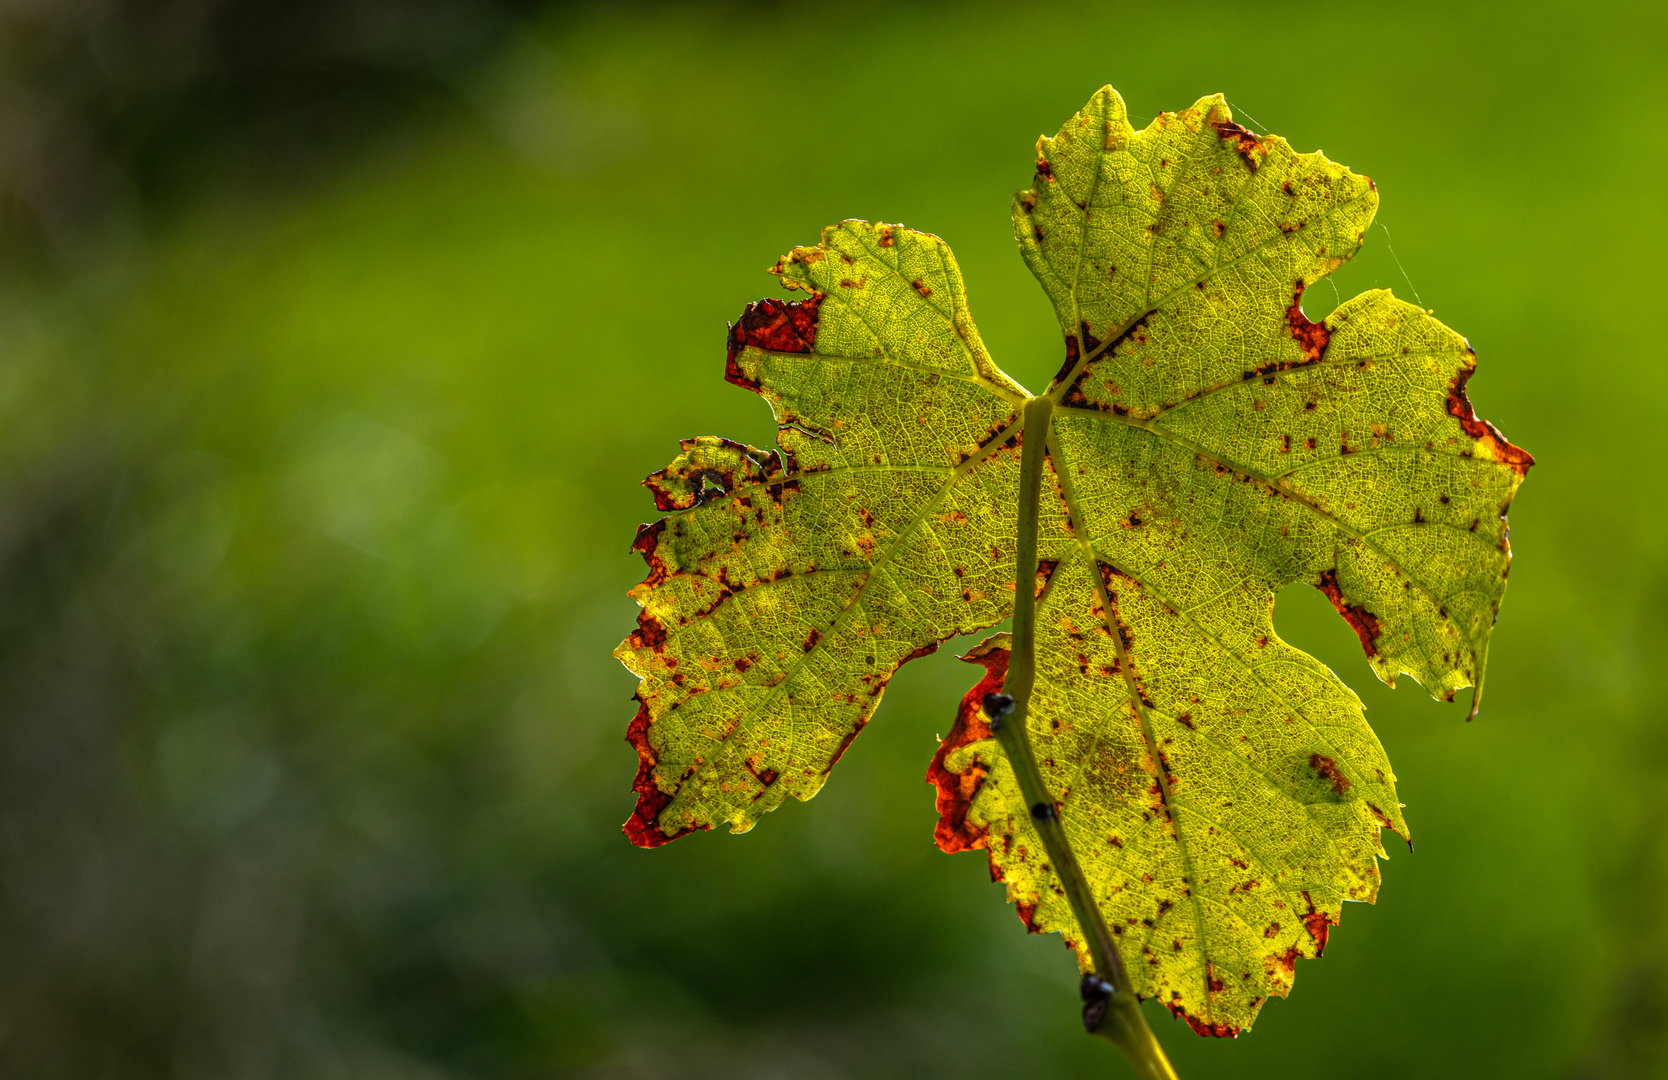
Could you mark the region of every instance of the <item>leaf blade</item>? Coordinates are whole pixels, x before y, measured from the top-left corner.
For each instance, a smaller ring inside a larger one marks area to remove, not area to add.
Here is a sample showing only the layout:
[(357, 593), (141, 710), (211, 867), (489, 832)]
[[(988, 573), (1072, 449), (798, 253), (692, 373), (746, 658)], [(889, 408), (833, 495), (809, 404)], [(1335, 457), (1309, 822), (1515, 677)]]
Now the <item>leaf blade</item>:
[(821, 245), (793, 250), (775, 269), (785, 285), (811, 294), (794, 305), (772, 300), (752, 305), (730, 333), (726, 378), (767, 398), (779, 419), (778, 447), (768, 452), (717, 439), (688, 440), (679, 459), (646, 482), (668, 515), (638, 535), (650, 574), (631, 594), (643, 605), (639, 629), (615, 654), (643, 680), (630, 738), (639, 753), (638, 807), (626, 829), (635, 844), (652, 847), (694, 829), (727, 823), (740, 832), (788, 797), (810, 798), (868, 718), (895, 669), (950, 637), (993, 625), (1010, 607), (1013, 546), (988, 543), (987, 530), (1013, 532), (1018, 388), (992, 364), (970, 321), (959, 271), (942, 240), (898, 227), (848, 222), (825, 231)]
[[(809, 799), (867, 719), (896, 668), (953, 635), (988, 627), (1011, 613), (1019, 443), (1047, 438), (1036, 572), (1038, 671), (1027, 723), (1041, 773), (1139, 994), (1158, 998), (1203, 1035), (1234, 1035), (1250, 1025), (1264, 1000), (1290, 991), (1297, 958), (1319, 956), (1344, 901), (1376, 898), (1383, 827), (1408, 836), (1388, 759), (1353, 692), (1320, 662), (1279, 639), (1271, 619), (1275, 592), (1296, 581), (1322, 590), (1354, 630), (1380, 679), (1411, 674), (1439, 698), (1480, 682), (1510, 560), (1506, 512), (1533, 459), (1475, 414), (1464, 390), (1476, 360), (1464, 338), (1386, 291), (1362, 293), (1317, 324), (1302, 312), (1303, 290), (1355, 254), (1378, 206), (1375, 186), (1342, 166), (1239, 127), (1219, 94), (1135, 132), (1109, 86), (1038, 149), (1038, 185), (1016, 196), (1013, 223), (1022, 253), (1055, 306), (1067, 356), (1047, 394), (1057, 403), (1047, 431), (1022, 431), (1025, 391), (995, 367), (973, 325), (960, 272), (942, 240), (898, 227), (846, 221), (783, 259), (773, 272), (808, 299), (751, 304), (730, 334), (726, 378), (767, 398), (780, 424), (774, 451), (700, 438), (648, 483), (668, 517), (641, 530), (636, 545), (650, 565), (639, 628), (616, 654), (643, 679), (629, 737), (639, 751), (638, 806), (626, 832), (645, 847), (724, 822), (741, 832), (790, 795)], [(998, 634), (964, 658), (986, 668), (929, 769), (941, 816), (935, 839), (946, 852), (983, 847), (1030, 929), (1083, 937), (979, 704), (1006, 673), (1006, 636)]]
[[(1462, 392), (1475, 360), (1462, 337), (1384, 291), (1358, 296), (1318, 325), (1301, 312), (1302, 290), (1355, 253), (1378, 201), (1371, 183), (1322, 158), (1237, 128), (1220, 96), (1129, 133), (1116, 95), (1105, 89), (1054, 138), (1039, 142), (1039, 185), (1016, 200), (1016, 237), (1057, 310), (1068, 358), (1051, 390), (1061, 402), (1050, 431), (1050, 464), (1069, 546), (1038, 609), (1038, 681), (1030, 716), (1032, 744), (1139, 993), (1159, 999), (1203, 1034), (1232, 1035), (1249, 1026), (1265, 999), (1289, 992), (1296, 959), (1319, 955), (1346, 899), (1372, 901), (1378, 890), (1381, 827), (1408, 836), (1388, 760), (1355, 695), (1322, 664), (1279, 639), (1271, 622), (1274, 593), (1298, 580), (1323, 590), (1356, 630), (1379, 677), (1411, 673), (1439, 698), (1478, 681), (1510, 559), (1503, 514), (1532, 459), (1474, 416)], [(958, 816), (951, 847), (983, 846), (1031, 928), (1083, 937), (993, 741), (966, 740), (933, 779)], [(1141, 267), (1134, 284), (1104, 270)], [(1161, 190), (1153, 163), (1177, 173)]]

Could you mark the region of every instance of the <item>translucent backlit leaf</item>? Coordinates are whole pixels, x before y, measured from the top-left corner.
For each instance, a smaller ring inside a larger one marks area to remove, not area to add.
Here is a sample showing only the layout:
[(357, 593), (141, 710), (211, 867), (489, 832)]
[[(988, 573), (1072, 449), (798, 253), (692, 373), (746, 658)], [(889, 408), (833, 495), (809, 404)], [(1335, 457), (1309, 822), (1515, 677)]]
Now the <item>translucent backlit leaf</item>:
[[(1297, 958), (1318, 956), (1345, 900), (1375, 898), (1383, 827), (1408, 836), (1389, 763), (1354, 694), (1324, 665), (1278, 638), (1271, 621), (1275, 592), (1294, 581), (1320, 588), (1354, 629), (1381, 679), (1408, 673), (1441, 699), (1480, 684), (1509, 565), (1505, 510), (1532, 460), (1474, 414), (1464, 391), (1475, 360), (1463, 337), (1385, 291), (1362, 293), (1316, 324), (1301, 309), (1302, 291), (1356, 253), (1378, 203), (1369, 179), (1236, 125), (1219, 96), (1134, 131), (1110, 87), (1038, 148), (1037, 181), (1014, 202), (1015, 237), (1059, 315), (1066, 360), (1047, 393), (1058, 403), (1047, 431), (1023, 431), (1024, 391), (993, 364), (973, 327), (959, 270), (942, 240), (899, 227), (846, 221), (774, 269), (804, 300), (753, 303), (730, 332), (727, 377), (771, 401), (781, 428), (772, 451), (704, 437), (647, 482), (665, 516), (640, 530), (635, 546), (649, 563), (638, 629), (616, 653), (643, 680), (629, 737), (639, 752), (638, 807), (625, 829), (643, 847), (723, 823), (741, 832), (787, 797), (814, 795), (903, 662), (1012, 614), (1019, 445), (1044, 437), (1049, 457), (1039, 536), (1037, 686), (1029, 711), (1030, 737), (1062, 822), (1136, 986), (1209, 1035), (1237, 1034), (1269, 996), (1288, 992)], [(1007, 670), (1007, 638), (998, 634), (966, 658), (987, 668), (932, 764), (945, 851), (983, 848), (1030, 928), (1083, 940), (980, 704)]]

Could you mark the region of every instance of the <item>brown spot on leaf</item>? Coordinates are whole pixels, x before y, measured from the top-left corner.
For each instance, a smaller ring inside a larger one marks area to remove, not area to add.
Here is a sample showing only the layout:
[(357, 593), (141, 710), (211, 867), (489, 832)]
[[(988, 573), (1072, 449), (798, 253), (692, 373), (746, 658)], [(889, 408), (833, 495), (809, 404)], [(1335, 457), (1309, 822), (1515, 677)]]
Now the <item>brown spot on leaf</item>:
[(666, 638), (665, 628), (656, 618), (641, 610), (638, 616), (638, 628), (627, 639), (633, 649), (649, 649), (657, 651), (664, 645)]
[[(1061, 404), (1072, 407), (1097, 408), (1106, 411), (1108, 406), (1090, 402), (1083, 389), (1091, 374), (1092, 364), (1083, 370), (1061, 400)], [(1126, 341), (1146, 342), (1147, 315), (1143, 315), (1102, 351), (1101, 356), (1109, 356)], [(1084, 321), (1078, 330), (1082, 348), (1092, 354), (1103, 344), (1092, 332), (1090, 325)], [(1077, 342), (1067, 337), (1067, 362), (1055, 377), (1054, 384), (1058, 383), (1069, 374), (1079, 355)], [(1112, 405), (1109, 410), (1119, 415), (1129, 415), (1128, 406)], [(1119, 389), (1109, 384), (1108, 388), (1113, 394), (1120, 393)]]
[(1262, 140), (1243, 127), (1230, 121), (1221, 121), (1213, 124), (1220, 140), (1233, 142), (1235, 150), (1253, 173), (1257, 171), (1266, 155)]
[(912, 287), (923, 297), (929, 297), (932, 292), (931, 288), (918, 279), (912, 282)]
[(1305, 927), (1315, 943), (1315, 957), (1321, 957), (1327, 942), (1329, 927), (1333, 922), (1325, 913), (1317, 910), (1308, 893), (1304, 891), (1303, 896), (1308, 905), (1308, 910), (1304, 917)]
[(1330, 331), (1324, 323), (1311, 322), (1300, 308), (1304, 287), (1300, 280), (1296, 285), (1292, 300), (1286, 311), (1286, 320), (1289, 332), (1303, 350), (1308, 362), (1315, 362), (1321, 359), (1330, 338)]
[(1035, 596), (1039, 602), (1046, 592), (1059, 565), (1059, 559), (1039, 559), (1036, 575)]
[[(1090, 325), (1086, 320), (1080, 323), (1080, 334), (1084, 349), (1088, 352), (1093, 353), (1101, 342), (1094, 334)], [(1144, 318), (1136, 324), (1144, 327)]]
[(1061, 367), (1055, 376), (1053, 382), (1057, 383), (1068, 375), (1076, 365), (1080, 355), (1079, 343), (1075, 335), (1068, 335), (1065, 339), (1065, 358)]
[(1333, 757), (1316, 752), (1310, 755), (1309, 762), (1310, 768), (1319, 776), (1328, 782), (1336, 794), (1343, 796), (1352, 785)]
[(785, 302), (771, 298), (749, 303), (739, 321), (729, 328), (727, 347), (726, 380), (736, 385), (756, 391), (760, 388), (758, 382), (740, 371), (736, 361), (742, 350), (749, 346), (773, 352), (810, 353), (815, 341), (820, 305), (824, 295), (814, 292), (809, 299)]
[(772, 786), (779, 776), (779, 770), (769, 767), (760, 767), (757, 757), (750, 757), (745, 762), (747, 769), (766, 787)]

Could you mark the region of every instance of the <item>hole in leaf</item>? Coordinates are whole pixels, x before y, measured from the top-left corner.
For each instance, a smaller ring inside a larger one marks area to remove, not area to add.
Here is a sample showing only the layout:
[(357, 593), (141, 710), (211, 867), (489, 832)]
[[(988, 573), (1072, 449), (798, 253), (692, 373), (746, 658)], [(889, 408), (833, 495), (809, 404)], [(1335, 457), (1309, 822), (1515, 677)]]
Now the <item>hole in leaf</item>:
[[(1323, 592), (1308, 583), (1294, 581), (1277, 593), (1273, 618), (1276, 632), (1281, 639), (1311, 655), (1337, 672), (1356, 673), (1366, 665), (1359, 638), (1344, 619), (1339, 615)], [(1345, 678), (1352, 683), (1360, 680)]]

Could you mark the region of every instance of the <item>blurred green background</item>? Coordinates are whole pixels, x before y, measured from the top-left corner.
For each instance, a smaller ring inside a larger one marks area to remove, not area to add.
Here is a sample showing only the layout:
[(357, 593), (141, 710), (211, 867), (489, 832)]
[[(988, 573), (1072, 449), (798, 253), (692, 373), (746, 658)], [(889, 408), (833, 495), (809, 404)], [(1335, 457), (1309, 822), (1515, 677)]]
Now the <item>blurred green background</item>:
[(1327, 953), (1237, 1041), (1203, 1041), (1156, 1009), (1151, 1018), (1184, 1077), (1668, 1077), (1668, 691), (1668, 484), (1659, 439), (1668, 413), (1663, 328), (1668, 18), (1660, 4), (877, 4), (558, 5), (487, 0), (6, 0), (0, 22), (0, 1076), (37, 1078), (767, 1078), (1120, 1076), (1114, 1051), (1077, 1028), (1074, 966), (1057, 939), (1026, 936), (977, 856), (938, 853), (925, 766), (972, 676), (947, 650), (907, 667), (820, 797), (776, 812), (746, 837), (702, 833), (649, 853), (621, 837), (636, 757), (622, 739), (634, 681), (608, 654), (634, 623), (632, 528), (655, 512), (637, 482), (698, 433), (769, 443), (768, 406), (722, 380), (724, 324), (774, 285), (763, 268), (844, 216), (898, 221), (945, 236), (959, 256), (982, 332), (1000, 364), (1037, 389), (1059, 363), (1050, 312), (1011, 243), (1008, 201), (1031, 176), (1031, 145), (1110, 81), (1140, 122), (1220, 89), (1244, 120), (1375, 177), (1383, 205), (1363, 255), (1305, 298), (1313, 318), (1361, 288), (1391, 286), (1466, 334), (1480, 355), (1477, 408), (1540, 459), (1512, 512), (1517, 556), (1481, 716), (1374, 683), (1351, 632), (1312, 589), (1281, 594), (1279, 626), (1358, 688), (1397, 768), (1418, 850), (1392, 849), (1378, 906), (1350, 905)]

